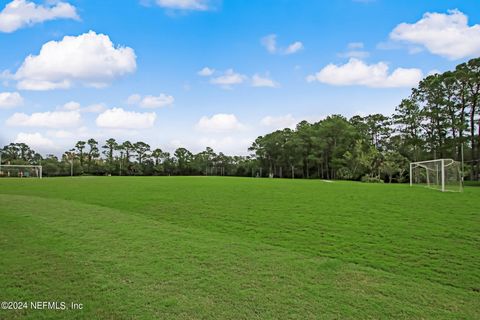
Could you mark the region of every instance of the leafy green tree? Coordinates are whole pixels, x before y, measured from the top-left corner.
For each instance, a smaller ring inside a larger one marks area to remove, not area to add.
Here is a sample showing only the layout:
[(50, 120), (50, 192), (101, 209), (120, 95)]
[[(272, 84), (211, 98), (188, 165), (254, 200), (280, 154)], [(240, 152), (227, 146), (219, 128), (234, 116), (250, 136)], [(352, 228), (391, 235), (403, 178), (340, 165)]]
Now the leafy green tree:
[(92, 165), (94, 161), (95, 160), (100, 156), (98, 146), (98, 142), (94, 139), (92, 138), (87, 141), (89, 148), (87, 155), (87, 163), (88, 173), (93, 173), (92, 170)]
[(75, 147), (78, 151), (79, 158), (80, 162), (80, 164), (83, 168), (84, 160), (84, 155), (83, 150), (85, 149), (86, 143), (85, 141), (78, 141), (75, 146)]

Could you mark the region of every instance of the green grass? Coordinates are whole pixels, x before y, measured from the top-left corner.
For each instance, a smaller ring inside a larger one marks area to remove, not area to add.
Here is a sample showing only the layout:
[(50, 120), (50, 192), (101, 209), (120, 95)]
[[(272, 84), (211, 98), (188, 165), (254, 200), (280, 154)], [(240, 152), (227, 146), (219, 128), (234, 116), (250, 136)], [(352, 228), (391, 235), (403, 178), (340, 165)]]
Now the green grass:
[(82, 311), (28, 310), (0, 310), (0, 319), (76, 318), (81, 319), (304, 319), (394, 318), (415, 319), (480, 319), (480, 188), (466, 187), (464, 193), (443, 193), (418, 187), (342, 182), (328, 183), (319, 181), (235, 178), (173, 177), (85, 177), (45, 179), (0, 179), (0, 301), (59, 301), (83, 303)]

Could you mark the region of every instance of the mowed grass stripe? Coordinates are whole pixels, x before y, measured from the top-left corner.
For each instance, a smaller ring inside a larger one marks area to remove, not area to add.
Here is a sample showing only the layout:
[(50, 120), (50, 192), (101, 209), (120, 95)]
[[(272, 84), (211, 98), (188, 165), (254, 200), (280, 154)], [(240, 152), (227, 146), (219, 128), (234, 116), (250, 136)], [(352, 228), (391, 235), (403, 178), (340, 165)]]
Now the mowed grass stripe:
[[(419, 218), (416, 227), (430, 224), (440, 230), (419, 232), (403, 246), (394, 242), (389, 245), (390, 255), (377, 253), (380, 239), (386, 243), (395, 236), (399, 242), (411, 236), (411, 232), (386, 232), (378, 234), (390, 221), (365, 222), (366, 215), (357, 215), (340, 201), (334, 214), (331, 198), (323, 197), (324, 206), (314, 209), (319, 203), (316, 199), (305, 205), (306, 192), (311, 192), (311, 200), (320, 192), (353, 199), (357, 205), (368, 207), (355, 192), (367, 190), (360, 184), (337, 183), (335, 189), (306, 181), (300, 182), (239, 179), (163, 178), (127, 179), (92, 178), (88, 179), (45, 179), (43, 184), (14, 181), (1, 182), (1, 192), (24, 193), (26, 197), (1, 195), (1, 250), (6, 259), (1, 260), (2, 279), (0, 287), (13, 298), (71, 300), (85, 303), (87, 308), (81, 316), (110, 318), (150, 318), (154, 316), (169, 318), (292, 318), (399, 317), (474, 318), (478, 316), (478, 294), (473, 290), (478, 282), (476, 229), (474, 213), (460, 213), (459, 228), (449, 228), (453, 239), (442, 242), (433, 235), (445, 232), (446, 221), (437, 221), (437, 217)], [(373, 218), (399, 220), (401, 209), (391, 204), (391, 210), (382, 215), (370, 208)], [(431, 262), (437, 260), (424, 253), (436, 246), (438, 255), (445, 259), (443, 268), (436, 271)], [(64, 186), (47, 195), (59, 198), (41, 199), (54, 181)], [(102, 196), (120, 194), (122, 189), (125, 196), (95, 204)], [(144, 205), (127, 205), (129, 196), (144, 199)], [(417, 262), (423, 258), (424, 270), (407, 267)], [(419, 188), (417, 196), (440, 198)], [(238, 197), (259, 196), (243, 203)], [(398, 186), (397, 190), (409, 196), (410, 190)], [(26, 317), (39, 318), (39, 313), (26, 312)], [(383, 196), (390, 194), (389, 185), (375, 190), (385, 190)], [(363, 198), (371, 198), (371, 186), (366, 185), (368, 191)], [(174, 193), (183, 201), (168, 200)], [(458, 208), (451, 204), (443, 214)], [(409, 225), (409, 214), (400, 226)], [(457, 250), (446, 256), (449, 246)], [(50, 319), (52, 313), (40, 314)]]

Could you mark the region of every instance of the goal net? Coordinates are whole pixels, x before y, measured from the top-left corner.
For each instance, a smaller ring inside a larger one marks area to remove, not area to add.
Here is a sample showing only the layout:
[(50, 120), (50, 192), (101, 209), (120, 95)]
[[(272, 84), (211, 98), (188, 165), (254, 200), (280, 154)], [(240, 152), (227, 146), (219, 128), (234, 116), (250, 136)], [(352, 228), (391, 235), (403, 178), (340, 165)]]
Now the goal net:
[(11, 178), (42, 178), (42, 166), (34, 165), (0, 165), (0, 178), (10, 177)]
[(463, 189), (463, 177), (460, 163), (451, 159), (438, 159), (428, 161), (414, 162), (410, 163), (410, 186), (415, 184), (422, 185), (426, 187), (442, 191), (442, 192), (446, 191), (461, 192)]

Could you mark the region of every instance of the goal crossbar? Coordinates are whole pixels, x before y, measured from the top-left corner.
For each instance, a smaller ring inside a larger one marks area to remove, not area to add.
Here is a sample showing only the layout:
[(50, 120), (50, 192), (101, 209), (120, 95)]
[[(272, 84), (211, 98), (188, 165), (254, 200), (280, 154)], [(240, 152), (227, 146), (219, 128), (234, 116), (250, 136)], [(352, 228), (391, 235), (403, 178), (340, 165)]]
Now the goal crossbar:
[(443, 192), (448, 191), (463, 191), (463, 172), (461, 169), (460, 163), (452, 159), (438, 159), (433, 160), (414, 162), (410, 163), (410, 187), (414, 184), (425, 184), (428, 188), (438, 189)]

